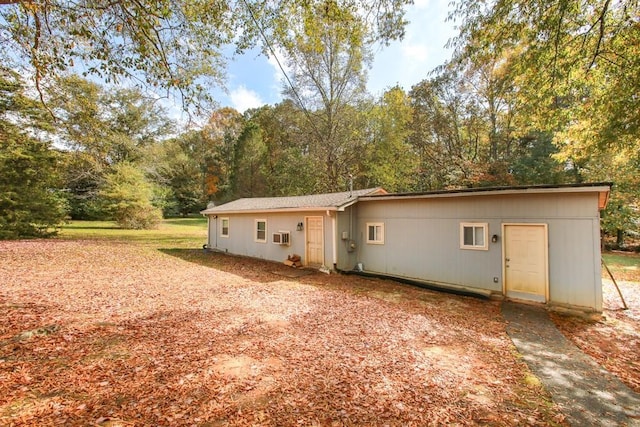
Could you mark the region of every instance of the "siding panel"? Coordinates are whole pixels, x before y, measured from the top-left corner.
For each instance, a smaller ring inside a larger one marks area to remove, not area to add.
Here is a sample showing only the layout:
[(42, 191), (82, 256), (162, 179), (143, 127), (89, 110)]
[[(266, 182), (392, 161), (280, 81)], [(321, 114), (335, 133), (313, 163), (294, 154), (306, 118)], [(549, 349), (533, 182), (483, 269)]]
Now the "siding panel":
[(595, 291), (601, 281), (594, 280), (593, 262), (600, 263), (600, 254), (598, 245), (598, 253), (594, 253), (593, 236), (593, 220), (585, 219), (578, 220), (549, 220), (549, 253), (550, 301), (577, 306), (589, 307), (596, 306), (596, 296)]
[[(298, 214), (235, 214), (226, 216), (229, 220), (229, 238), (220, 236), (220, 216), (216, 219), (210, 218), (210, 231), (209, 244), (211, 248), (235, 254), (276, 261), (284, 261), (289, 254), (295, 253), (304, 258), (305, 240), (303, 231), (296, 231), (297, 222), (304, 222), (304, 215)], [(267, 243), (255, 242), (255, 219), (267, 219)], [(291, 246), (272, 244), (272, 234), (279, 231), (290, 231)]]
[[(358, 261), (363, 263), (366, 271), (439, 283), (456, 285), (487, 290), (497, 293), (503, 293), (502, 223), (535, 223), (548, 224), (549, 258), (549, 302), (601, 310), (601, 293), (598, 195), (594, 193), (558, 194), (527, 194), (381, 200), (367, 200), (359, 203), (357, 213), (359, 250), (357, 254)], [(489, 243), (488, 250), (468, 250), (460, 248), (460, 222), (488, 223), (488, 236), (498, 235), (498, 243)], [(385, 222), (385, 245), (367, 245), (365, 241), (366, 222)]]
[[(326, 266), (332, 267), (335, 247), (337, 268), (350, 271), (358, 262), (362, 262), (366, 271), (436, 283), (456, 285), (503, 293), (502, 224), (548, 224), (549, 284), (549, 300), (553, 303), (590, 308), (598, 311), (602, 309), (598, 193), (593, 192), (530, 194), (524, 192), (519, 194), (447, 195), (440, 197), (376, 199), (363, 200), (341, 212), (301, 212), (261, 214), (225, 214), (229, 219), (229, 238), (220, 237), (220, 218), (209, 217), (209, 247), (231, 253), (278, 261), (294, 253), (305, 256), (305, 231), (296, 231), (296, 225), (308, 216), (323, 216), (324, 258)], [(460, 222), (488, 223), (488, 236), (498, 235), (498, 242), (488, 244), (488, 250), (460, 249)], [(385, 244), (366, 244), (366, 222), (382, 222), (385, 226)], [(255, 219), (267, 219), (267, 243), (254, 242)], [(271, 243), (272, 233), (281, 230), (291, 232), (291, 246), (282, 246)], [(355, 242), (355, 251), (349, 251), (350, 241)], [(347, 239), (341, 239), (344, 231), (347, 235)]]

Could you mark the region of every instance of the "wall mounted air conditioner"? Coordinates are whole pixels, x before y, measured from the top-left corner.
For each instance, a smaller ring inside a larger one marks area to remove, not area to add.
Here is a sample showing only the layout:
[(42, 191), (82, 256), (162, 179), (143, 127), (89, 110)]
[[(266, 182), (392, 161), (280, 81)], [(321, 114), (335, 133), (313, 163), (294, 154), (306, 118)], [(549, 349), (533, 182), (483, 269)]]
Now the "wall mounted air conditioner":
[(289, 246), (290, 244), (290, 234), (287, 230), (287, 232), (281, 232), (273, 233), (272, 240), (273, 243), (276, 244)]

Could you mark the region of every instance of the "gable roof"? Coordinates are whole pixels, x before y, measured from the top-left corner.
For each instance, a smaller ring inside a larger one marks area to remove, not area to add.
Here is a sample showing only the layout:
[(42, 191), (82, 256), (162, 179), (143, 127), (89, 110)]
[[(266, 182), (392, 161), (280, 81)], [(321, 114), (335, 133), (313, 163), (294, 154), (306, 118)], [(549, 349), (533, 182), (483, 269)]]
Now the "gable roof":
[(342, 210), (357, 201), (359, 197), (367, 195), (386, 194), (386, 191), (380, 187), (374, 188), (335, 193), (282, 197), (243, 198), (203, 210), (200, 213), (204, 215), (219, 214), (242, 213), (274, 212), (307, 211)]

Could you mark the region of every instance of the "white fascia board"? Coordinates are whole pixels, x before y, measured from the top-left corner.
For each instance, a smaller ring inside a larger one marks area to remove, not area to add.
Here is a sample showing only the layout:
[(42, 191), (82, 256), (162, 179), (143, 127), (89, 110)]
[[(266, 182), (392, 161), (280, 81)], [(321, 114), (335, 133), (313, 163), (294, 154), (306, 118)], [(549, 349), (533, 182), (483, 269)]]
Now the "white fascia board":
[[(351, 206), (359, 201), (359, 198), (357, 198), (355, 199), (343, 204), (336, 208), (334, 209), (337, 211), (343, 212), (346, 208)], [(362, 197), (367, 197), (365, 196), (359, 196)]]

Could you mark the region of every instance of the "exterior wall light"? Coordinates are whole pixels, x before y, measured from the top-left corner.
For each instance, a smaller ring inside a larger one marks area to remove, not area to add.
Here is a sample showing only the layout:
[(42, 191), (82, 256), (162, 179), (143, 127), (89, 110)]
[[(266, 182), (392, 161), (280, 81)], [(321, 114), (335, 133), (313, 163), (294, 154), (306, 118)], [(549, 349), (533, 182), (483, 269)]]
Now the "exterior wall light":
[(491, 241), (494, 243), (497, 243), (498, 242), (498, 238), (499, 238), (497, 234), (493, 234), (495, 235), (492, 235)]
[(297, 222), (297, 228), (296, 226), (297, 231), (302, 231), (303, 229), (303, 222), (299, 222), (298, 224)]

